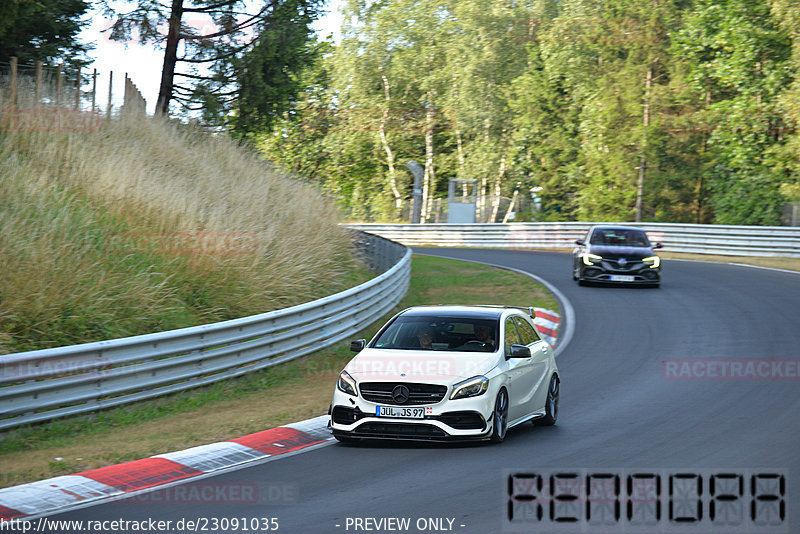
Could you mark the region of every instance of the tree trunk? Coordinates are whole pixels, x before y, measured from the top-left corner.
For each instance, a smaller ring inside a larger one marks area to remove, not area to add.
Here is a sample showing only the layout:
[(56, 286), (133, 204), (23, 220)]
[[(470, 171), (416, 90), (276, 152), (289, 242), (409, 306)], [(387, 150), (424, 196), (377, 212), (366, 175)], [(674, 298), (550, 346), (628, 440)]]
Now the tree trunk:
[[(703, 203), (704, 194), (703, 190), (704, 186), (704, 180), (703, 171), (698, 174), (698, 181), (696, 185), (696, 202), (697, 206), (696, 221), (697, 224), (703, 224), (703, 219), (704, 201)], [(707, 131), (703, 131), (703, 144), (702, 153), (707, 155), (708, 149), (708, 143), (710, 135)], [(705, 111), (707, 111), (710, 106), (711, 98), (711, 93), (707, 90), (705, 94)]]
[[(488, 166), (483, 168), (482, 169), (482, 174), (480, 183), (480, 187), (478, 195), (478, 206), (479, 222), (487, 222), (488, 214), (488, 198), (487, 200), (488, 192), (488, 175), (487, 177)], [(488, 117), (484, 119), (484, 147), (489, 145), (491, 121)]]
[(168, 23), (169, 24), (161, 79), (159, 93), (155, 109), (156, 115), (169, 116), (169, 105), (173, 91), (173, 84), (175, 68), (177, 60), (177, 50), (180, 38), (179, 35), (183, 11), (183, 0), (172, 0), (172, 5), (170, 17)]
[(509, 219), (510, 215), (513, 211), (515, 207), (518, 198), (519, 190), (515, 189), (513, 193), (512, 198), (510, 204), (502, 221), (502, 223), (507, 223)]
[(400, 210), (402, 206), (402, 197), (398, 188), (396, 178), (394, 163), (394, 156), (385, 133), (385, 128), (389, 113), (390, 101), (390, 86), (387, 78), (384, 74), (382, 77), (384, 88), (386, 106), (384, 109), (380, 125), (379, 133), (382, 145), (387, 156), (387, 162), (389, 177), (389, 184), (393, 195), (395, 199), (396, 209)]
[(505, 155), (501, 159), (499, 171), (495, 181), (494, 194), (493, 201), (491, 219), (487, 222), (496, 222), (499, 210), (500, 202), (501, 188), (502, 178), (505, 172), (506, 164), (505, 159)]
[(434, 154), (433, 139), (434, 119), (433, 96), (432, 92), (428, 92), (427, 96), (426, 115), (425, 144), (426, 155), (423, 191), (423, 222), (425, 222), (430, 218), (435, 190), (435, 175), (433, 158)]
[(428, 172), (428, 168), (427, 163), (424, 169), (423, 178), (422, 199), (421, 214), (420, 223), (424, 225), (427, 221), (427, 217), (429, 200), (429, 188), (430, 180)]
[(486, 189), (488, 184), (488, 180), (486, 174), (483, 174), (481, 178), (480, 185), (478, 193), (477, 208), (478, 216), (479, 220), (476, 222), (486, 222)]
[(636, 202), (636, 212), (635, 221), (640, 223), (642, 219), (643, 197), (643, 193), (647, 162), (646, 158), (647, 144), (647, 129), (649, 125), (650, 113), (650, 104), (652, 81), (652, 64), (650, 64), (646, 73), (644, 102), (643, 107), (643, 123), (644, 129), (639, 169)]

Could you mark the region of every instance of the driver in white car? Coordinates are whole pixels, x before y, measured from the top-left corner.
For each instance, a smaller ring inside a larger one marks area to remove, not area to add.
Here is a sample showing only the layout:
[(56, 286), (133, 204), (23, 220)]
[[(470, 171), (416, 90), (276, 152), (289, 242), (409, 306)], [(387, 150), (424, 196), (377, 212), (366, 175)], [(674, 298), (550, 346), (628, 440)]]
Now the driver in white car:
[(420, 348), (425, 349), (432, 349), (433, 333), (430, 327), (424, 326), (418, 330), (416, 334), (419, 344)]
[(492, 337), (493, 329), (485, 325), (477, 324), (474, 328), (475, 338), (485, 344), (493, 348), (495, 346)]

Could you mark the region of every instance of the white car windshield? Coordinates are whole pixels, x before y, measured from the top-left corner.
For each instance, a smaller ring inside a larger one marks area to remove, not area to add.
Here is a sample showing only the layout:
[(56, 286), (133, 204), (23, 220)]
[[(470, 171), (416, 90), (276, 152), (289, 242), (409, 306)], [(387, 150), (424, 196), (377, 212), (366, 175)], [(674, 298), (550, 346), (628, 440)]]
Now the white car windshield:
[(380, 335), (373, 344), (373, 348), (407, 350), (429, 350), (463, 352), (492, 352), (496, 350), (499, 331), (498, 319), (465, 317), (431, 316), (398, 316)]

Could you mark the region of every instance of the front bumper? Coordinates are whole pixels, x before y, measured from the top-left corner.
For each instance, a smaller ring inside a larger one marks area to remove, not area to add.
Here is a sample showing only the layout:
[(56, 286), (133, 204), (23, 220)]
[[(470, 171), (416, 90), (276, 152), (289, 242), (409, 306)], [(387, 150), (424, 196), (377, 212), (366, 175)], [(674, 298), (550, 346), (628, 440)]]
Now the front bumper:
[[(603, 261), (598, 264), (587, 266), (582, 266), (580, 271), (579, 278), (585, 281), (590, 282), (622, 284), (656, 284), (660, 282), (661, 275), (660, 268), (652, 268), (646, 265), (641, 264), (632, 268), (622, 269), (616, 268), (610, 265), (610, 262)], [(614, 279), (618, 276), (633, 277), (633, 280), (622, 280)]]
[(337, 390), (331, 408), (331, 429), (334, 435), (349, 438), (415, 440), (436, 441), (473, 440), (484, 440), (490, 437), (492, 430), (491, 416), (493, 412), (492, 396), (486, 393), (478, 397), (454, 400), (443, 400), (435, 404), (422, 406), (427, 410), (423, 419), (414, 419), (379, 417), (375, 415), (378, 404), (367, 401), (360, 397), (354, 397)]

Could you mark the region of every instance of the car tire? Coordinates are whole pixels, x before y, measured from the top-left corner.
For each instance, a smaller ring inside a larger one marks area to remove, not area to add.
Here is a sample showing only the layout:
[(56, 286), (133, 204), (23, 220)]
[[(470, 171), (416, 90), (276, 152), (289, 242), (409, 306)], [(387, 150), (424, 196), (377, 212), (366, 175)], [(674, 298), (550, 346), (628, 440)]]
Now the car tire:
[(535, 421), (536, 425), (550, 426), (555, 425), (558, 415), (558, 409), (560, 389), (560, 381), (557, 375), (554, 374), (551, 379), (548, 389), (547, 399), (545, 406), (545, 416), (542, 418)]
[(501, 389), (497, 396), (493, 416), (493, 428), (490, 440), (495, 443), (500, 443), (504, 441), (508, 427), (508, 395), (505, 389)]

